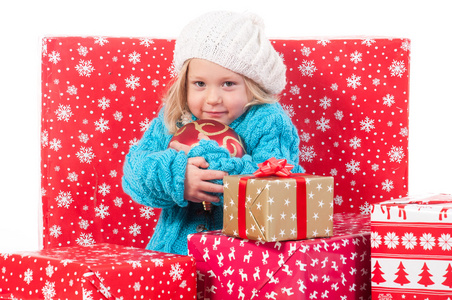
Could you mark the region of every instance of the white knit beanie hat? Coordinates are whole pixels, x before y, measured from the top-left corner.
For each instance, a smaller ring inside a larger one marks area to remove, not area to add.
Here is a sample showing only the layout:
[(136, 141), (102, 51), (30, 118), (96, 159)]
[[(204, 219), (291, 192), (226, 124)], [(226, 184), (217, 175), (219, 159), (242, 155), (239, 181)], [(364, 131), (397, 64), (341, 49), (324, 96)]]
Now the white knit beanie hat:
[(202, 15), (191, 22), (184, 28), (176, 41), (174, 55), (174, 65), (178, 73), (187, 59), (194, 58), (206, 59), (232, 71), (248, 77), (257, 83), (266, 91), (272, 94), (279, 94), (284, 88), (286, 84), (286, 67), (281, 58), (264, 34), (264, 23), (259, 16), (248, 13), (241, 14), (227, 11), (216, 11)]

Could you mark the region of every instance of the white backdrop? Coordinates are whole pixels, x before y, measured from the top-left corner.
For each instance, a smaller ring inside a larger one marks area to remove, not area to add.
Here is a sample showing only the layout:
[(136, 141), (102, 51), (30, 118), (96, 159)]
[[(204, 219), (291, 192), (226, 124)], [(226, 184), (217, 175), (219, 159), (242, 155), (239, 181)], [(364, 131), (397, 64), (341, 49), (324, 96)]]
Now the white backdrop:
[(412, 39), (410, 106), (409, 158), (410, 162), (409, 177), (410, 193), (439, 192), (452, 193), (452, 141), (451, 137), (452, 121), (452, 99), (450, 87), (452, 83), (452, 20), (450, 16), (449, 1), (432, 0), (428, 2), (398, 0), (358, 1), (344, 0), (340, 1), (282, 0), (267, 2), (260, 0), (199, 1), (195, 0), (181, 1), (153, 0), (105, 1), (101, 0), (55, 1), (44, 0), (10, 1), (0, 3), (0, 115), (1, 145), (0, 150), (2, 179), (0, 185), (0, 251), (33, 250), (39, 248), (40, 169), (40, 37), (47, 36), (88, 35), (154, 37), (175, 38), (186, 23), (203, 12), (218, 9), (254, 12), (262, 16), (266, 23), (267, 35), (271, 38), (361, 36), (385, 36), (404, 37)]

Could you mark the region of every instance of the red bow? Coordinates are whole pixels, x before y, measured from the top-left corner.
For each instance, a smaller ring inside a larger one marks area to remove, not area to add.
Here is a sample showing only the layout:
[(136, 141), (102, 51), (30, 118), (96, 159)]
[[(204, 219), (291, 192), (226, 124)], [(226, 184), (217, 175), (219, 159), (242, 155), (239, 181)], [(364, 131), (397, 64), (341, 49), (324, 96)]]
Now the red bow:
[(252, 174), (258, 177), (262, 177), (266, 176), (275, 175), (281, 177), (287, 177), (291, 174), (293, 174), (289, 171), (292, 170), (294, 166), (289, 164), (288, 164), (286, 159), (277, 159), (273, 157), (269, 159), (262, 163), (258, 164), (259, 169), (255, 172)]

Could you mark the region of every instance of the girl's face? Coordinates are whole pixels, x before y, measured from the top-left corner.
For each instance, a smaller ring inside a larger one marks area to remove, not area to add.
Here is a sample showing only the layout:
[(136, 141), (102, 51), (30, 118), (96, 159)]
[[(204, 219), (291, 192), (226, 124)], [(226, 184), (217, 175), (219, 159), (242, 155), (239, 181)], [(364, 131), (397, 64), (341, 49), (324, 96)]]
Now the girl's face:
[(201, 59), (192, 59), (189, 64), (187, 79), (187, 103), (190, 110), (198, 119), (212, 119), (228, 125), (244, 113), (246, 104), (251, 100), (252, 96), (247, 90), (243, 76), (212, 62)]

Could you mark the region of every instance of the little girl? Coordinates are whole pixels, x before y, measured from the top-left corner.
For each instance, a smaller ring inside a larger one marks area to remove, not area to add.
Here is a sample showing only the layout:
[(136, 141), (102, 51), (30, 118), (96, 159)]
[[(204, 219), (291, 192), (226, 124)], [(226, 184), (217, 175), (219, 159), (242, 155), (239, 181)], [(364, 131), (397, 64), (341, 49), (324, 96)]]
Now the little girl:
[[(163, 107), (138, 144), (131, 147), (124, 164), (123, 189), (138, 203), (162, 209), (159, 221), (147, 249), (187, 255), (187, 235), (195, 232), (200, 228), (211, 230), (221, 229), (223, 220), (222, 201), (222, 180), (225, 175), (250, 174), (258, 169), (257, 165), (272, 157), (285, 159), (294, 166), (293, 173), (305, 171), (298, 165), (299, 141), (297, 130), (278, 102), (276, 96), (284, 89), (286, 82), (285, 74), (286, 68), (281, 58), (264, 35), (264, 26), (260, 18), (255, 15), (219, 11), (205, 14), (188, 24), (182, 31), (175, 44), (174, 63), (178, 76), (169, 89)], [(228, 151), (213, 140), (202, 139), (197, 146), (191, 148), (176, 142), (168, 145), (175, 131), (185, 124), (197, 119), (213, 119), (230, 126), (242, 139), (247, 153), (241, 158), (231, 157)], [(203, 213), (203, 202), (212, 203), (212, 210), (207, 214)]]

